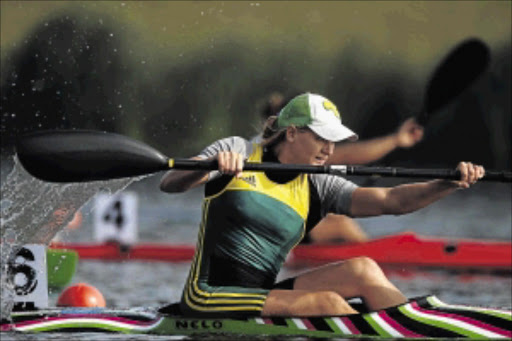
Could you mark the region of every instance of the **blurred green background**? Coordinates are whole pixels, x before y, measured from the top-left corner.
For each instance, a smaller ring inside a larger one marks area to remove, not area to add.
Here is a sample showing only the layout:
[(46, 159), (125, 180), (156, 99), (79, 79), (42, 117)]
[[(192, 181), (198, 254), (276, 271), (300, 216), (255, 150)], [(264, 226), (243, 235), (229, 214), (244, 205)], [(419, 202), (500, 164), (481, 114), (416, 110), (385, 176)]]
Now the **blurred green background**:
[(117, 132), (142, 140), (171, 156), (192, 156), (215, 139), (230, 135), (253, 136), (262, 126), (261, 110), (270, 94), (275, 91), (287, 94), (308, 91), (322, 94), (337, 104), (344, 122), (365, 138), (391, 133), (405, 118), (418, 113), (429, 76), (442, 57), (460, 41), (469, 37), (478, 37), (490, 45), (492, 56), (490, 68), (475, 84), (441, 112), (428, 126), (425, 140), (413, 149), (394, 152), (379, 163), (392, 165), (453, 166), (460, 160), (472, 160), (496, 169), (511, 168), (511, 1), (132, 1), (1, 1), (1, 117), (2, 155), (12, 155), (14, 138), (24, 132), (41, 129), (70, 128), (95, 129)]

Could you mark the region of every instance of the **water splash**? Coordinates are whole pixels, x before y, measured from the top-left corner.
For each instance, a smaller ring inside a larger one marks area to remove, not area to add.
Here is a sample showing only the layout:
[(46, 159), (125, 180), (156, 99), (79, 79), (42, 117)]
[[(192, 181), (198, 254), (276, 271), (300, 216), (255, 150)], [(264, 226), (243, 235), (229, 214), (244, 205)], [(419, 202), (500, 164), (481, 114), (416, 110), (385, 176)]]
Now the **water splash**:
[(64, 184), (43, 182), (31, 176), (21, 165), (15, 157), (13, 170), (7, 176), (6, 180), (2, 182), (1, 187), (0, 242), (1, 240), (0, 257), (1, 274), (0, 279), (1, 297), (1, 318), (8, 318), (13, 306), (13, 286), (7, 275), (8, 264), (11, 256), (24, 244), (32, 243), (48, 245), (55, 235), (67, 225), (73, 218), (75, 212), (97, 193), (101, 191), (112, 193), (121, 190), (137, 179), (127, 178), (114, 180)]

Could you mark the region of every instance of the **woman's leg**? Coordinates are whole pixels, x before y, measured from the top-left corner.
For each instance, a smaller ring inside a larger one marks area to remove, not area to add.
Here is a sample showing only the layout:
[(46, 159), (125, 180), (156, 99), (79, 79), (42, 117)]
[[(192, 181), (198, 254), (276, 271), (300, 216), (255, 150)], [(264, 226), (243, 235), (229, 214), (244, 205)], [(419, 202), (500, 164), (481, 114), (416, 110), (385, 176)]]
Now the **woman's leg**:
[(269, 292), (262, 311), (262, 316), (333, 316), (357, 313), (340, 295), (333, 291), (296, 290), (284, 290), (276, 289)]
[(362, 297), (370, 310), (377, 310), (404, 303), (408, 300), (400, 291), (399, 289), (390, 282), (376, 262), (369, 258), (365, 257), (358, 257), (341, 262), (330, 264), (313, 270), (300, 275), (296, 278), (294, 285), (294, 290), (331, 291), (335, 292), (344, 298)]
[(363, 242), (368, 240), (367, 236), (357, 223), (356, 221), (349, 217), (344, 215), (329, 214), (324, 218), (309, 232), (309, 237), (313, 243), (359, 242)]
[(304, 316), (337, 315), (357, 313), (347, 302), (345, 298), (362, 297), (370, 310), (377, 310), (405, 303), (407, 299), (386, 277), (378, 265), (368, 257), (359, 257), (345, 261), (326, 265), (300, 275), (295, 279), (292, 290), (271, 290), (265, 302), (262, 313), (263, 316)]

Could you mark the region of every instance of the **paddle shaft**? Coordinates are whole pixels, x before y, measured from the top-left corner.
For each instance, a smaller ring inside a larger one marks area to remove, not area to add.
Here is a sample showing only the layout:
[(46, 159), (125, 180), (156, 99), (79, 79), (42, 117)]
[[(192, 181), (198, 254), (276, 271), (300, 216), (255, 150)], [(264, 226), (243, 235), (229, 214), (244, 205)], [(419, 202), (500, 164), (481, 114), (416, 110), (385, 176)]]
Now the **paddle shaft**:
[[(455, 180), (460, 179), (460, 172), (453, 169), (418, 169), (394, 167), (344, 166), (346, 165), (326, 165), (322, 166), (272, 163), (258, 163), (246, 162), (244, 165), (244, 171), (267, 171), (287, 173), (331, 174), (336, 175), (361, 176), (403, 177), (422, 178), (449, 179)], [(218, 165), (217, 160), (199, 160), (175, 158), (169, 160), (169, 167), (173, 169), (182, 170), (214, 170), (218, 169)], [(479, 181), (493, 181), (512, 182), (512, 172), (502, 171), (486, 171), (485, 176)]]

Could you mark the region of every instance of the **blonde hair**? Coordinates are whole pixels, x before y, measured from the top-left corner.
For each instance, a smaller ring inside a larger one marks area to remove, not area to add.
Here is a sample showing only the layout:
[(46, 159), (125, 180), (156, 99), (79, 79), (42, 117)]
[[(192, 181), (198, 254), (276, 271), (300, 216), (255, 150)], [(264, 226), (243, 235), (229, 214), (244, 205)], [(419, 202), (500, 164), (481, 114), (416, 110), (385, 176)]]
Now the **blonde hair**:
[(264, 124), (262, 136), (262, 146), (266, 147), (270, 147), (276, 145), (284, 139), (286, 133), (287, 127), (277, 128), (277, 116), (273, 115), (269, 116)]
[[(262, 137), (262, 141), (261, 145), (264, 147), (273, 147), (281, 142), (285, 139), (286, 133), (288, 127), (284, 127), (278, 128), (277, 125), (277, 116), (273, 115), (268, 118), (265, 123), (263, 129)], [(307, 126), (303, 127), (297, 127), (291, 124), (291, 127), (295, 127), (298, 131), (308, 131), (310, 130)]]

